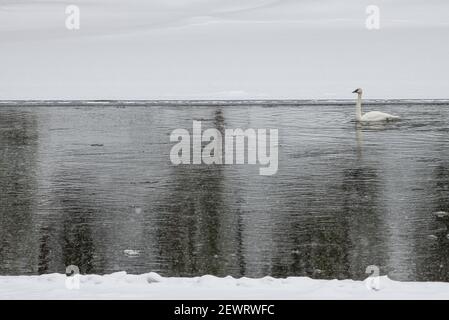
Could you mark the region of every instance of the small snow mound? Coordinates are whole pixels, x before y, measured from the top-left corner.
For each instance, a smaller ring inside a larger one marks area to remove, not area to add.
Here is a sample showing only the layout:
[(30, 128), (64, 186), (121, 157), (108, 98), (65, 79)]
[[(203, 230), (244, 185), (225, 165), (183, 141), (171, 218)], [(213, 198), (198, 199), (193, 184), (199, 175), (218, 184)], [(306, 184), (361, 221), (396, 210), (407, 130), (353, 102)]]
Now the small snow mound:
[(260, 280), (264, 281), (263, 282), (267, 283), (271, 283), (275, 282), (275, 279), (273, 277), (269, 276), (266, 276)]
[(153, 272), (146, 274), (146, 280), (149, 284), (154, 283), (162, 282), (163, 281), (163, 277), (158, 274), (154, 272)]
[(202, 275), (204, 276), (197, 277), (196, 276), (195, 281), (198, 285), (206, 287), (216, 287), (222, 285), (232, 285), (235, 281), (235, 279), (224, 278), (211, 275)]
[(206, 275), (202, 276), (198, 278), (198, 282), (203, 283), (207, 283), (216, 282), (219, 278), (215, 276), (209, 275)]
[(238, 280), (236, 284), (237, 286), (248, 287), (252, 286), (252, 282), (255, 280), (245, 277), (243, 277), (239, 279)]

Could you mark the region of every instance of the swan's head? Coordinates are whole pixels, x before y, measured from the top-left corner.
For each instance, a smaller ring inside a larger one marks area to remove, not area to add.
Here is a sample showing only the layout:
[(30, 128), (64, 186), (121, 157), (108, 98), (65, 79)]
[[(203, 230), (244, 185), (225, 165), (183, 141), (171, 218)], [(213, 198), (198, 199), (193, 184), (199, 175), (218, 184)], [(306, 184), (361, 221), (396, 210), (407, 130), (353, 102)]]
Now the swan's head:
[(362, 88), (359, 88), (355, 89), (352, 93), (362, 94), (363, 91)]

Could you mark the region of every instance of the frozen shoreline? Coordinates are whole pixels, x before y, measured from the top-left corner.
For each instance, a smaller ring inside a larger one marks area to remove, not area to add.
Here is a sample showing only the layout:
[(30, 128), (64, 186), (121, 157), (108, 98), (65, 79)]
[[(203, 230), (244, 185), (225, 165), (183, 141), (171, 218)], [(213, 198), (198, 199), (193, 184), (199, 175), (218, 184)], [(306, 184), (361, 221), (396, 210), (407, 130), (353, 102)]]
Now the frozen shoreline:
[(106, 275), (83, 275), (74, 277), (79, 277), (79, 289), (68, 289), (76, 287), (73, 281), (62, 274), (52, 274), (37, 276), (0, 276), (0, 299), (157, 299), (173, 299), (177, 300), (186, 299), (203, 299), (207, 300), (224, 299), (331, 299), (449, 299), (449, 283), (435, 282), (404, 282), (394, 281), (385, 276), (368, 279), (378, 281), (378, 290), (368, 289), (366, 281), (340, 280), (317, 280), (304, 277), (292, 277), (281, 279), (266, 277), (259, 279), (241, 278), (237, 279), (230, 277), (220, 278), (208, 275), (191, 278), (167, 278), (154, 273), (150, 273), (139, 275), (132, 275), (125, 272), (120, 272)]
[(278, 99), (328, 99), (351, 98), (354, 87), (359, 86), (366, 88), (366, 98), (448, 98), (447, 59), (448, 45), (446, 39), (449, 28), (447, 21), (448, 4), (440, 0), (428, 5), (411, 5), (405, 0), (380, 4), (381, 30), (370, 31), (365, 27), (366, 7), (372, 2), (351, 0), (340, 3), (328, 0), (318, 2), (257, 0), (238, 1), (234, 0), (200, 0), (146, 1), (134, 0), (125, 3), (117, 0), (71, 1), (81, 9), (80, 30), (72, 31), (65, 29), (65, 3), (59, 1), (25, 0), (18, 2), (0, 2), (0, 37), (2, 44), (0, 99)]

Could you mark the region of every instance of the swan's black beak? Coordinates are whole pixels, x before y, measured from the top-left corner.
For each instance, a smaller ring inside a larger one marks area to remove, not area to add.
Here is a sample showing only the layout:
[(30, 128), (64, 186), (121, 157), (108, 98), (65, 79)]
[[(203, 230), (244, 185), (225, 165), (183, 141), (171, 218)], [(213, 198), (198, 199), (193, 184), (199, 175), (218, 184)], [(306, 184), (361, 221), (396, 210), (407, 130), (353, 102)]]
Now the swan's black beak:
[(351, 93), (357, 93), (358, 89), (356, 89)]

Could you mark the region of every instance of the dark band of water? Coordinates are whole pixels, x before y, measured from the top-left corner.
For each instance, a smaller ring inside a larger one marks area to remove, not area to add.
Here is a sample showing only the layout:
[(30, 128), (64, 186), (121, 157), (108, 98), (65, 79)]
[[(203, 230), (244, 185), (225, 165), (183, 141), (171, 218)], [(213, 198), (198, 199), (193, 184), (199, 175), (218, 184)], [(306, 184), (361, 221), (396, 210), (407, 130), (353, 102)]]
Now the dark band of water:
[[(47, 107), (70, 106), (74, 106), (78, 107), (83, 106), (125, 106), (129, 107), (134, 106), (155, 106), (159, 107), (176, 106), (182, 107), (193, 106), (262, 106), (305, 106), (314, 105), (319, 106), (346, 105), (353, 104), (354, 100), (344, 99), (303, 99), (299, 100), (291, 99), (275, 99), (277, 100), (264, 99), (260, 100), (256, 99), (250, 99), (246, 100), (0, 100), (0, 107), (3, 106), (9, 107), (14, 106), (43, 106)], [(365, 99), (363, 103), (366, 105), (420, 105), (426, 104), (439, 105), (449, 105), (449, 99)]]
[[(432, 214), (436, 211), (449, 211), (449, 103), (441, 101), (375, 101), (365, 104), (365, 112), (374, 109), (400, 115), (402, 122), (358, 127), (355, 123), (353, 102), (331, 101), (275, 101), (175, 102), (107, 102), (38, 102), (2, 101), (0, 111), (0, 274), (30, 274), (64, 272), (67, 265), (78, 265), (83, 273), (106, 273), (123, 270), (134, 273), (155, 271), (167, 276), (188, 276), (208, 274), (258, 277), (268, 275), (279, 277), (304, 275), (319, 278), (366, 278), (366, 266), (376, 265), (393, 279), (449, 281), (449, 240), (447, 226)], [(170, 134), (176, 128), (191, 129), (193, 120), (202, 120), (204, 128), (274, 128), (279, 130), (279, 170), (275, 176), (259, 176), (257, 166), (246, 165), (220, 166), (195, 165), (175, 166), (169, 162)]]

